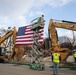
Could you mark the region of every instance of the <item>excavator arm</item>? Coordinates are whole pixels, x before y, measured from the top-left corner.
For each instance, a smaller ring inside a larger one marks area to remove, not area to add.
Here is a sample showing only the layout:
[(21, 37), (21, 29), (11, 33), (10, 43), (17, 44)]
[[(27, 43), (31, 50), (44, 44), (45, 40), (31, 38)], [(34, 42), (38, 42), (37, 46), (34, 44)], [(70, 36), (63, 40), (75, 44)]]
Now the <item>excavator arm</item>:
[[(15, 45), (15, 40), (16, 40), (16, 33), (17, 33), (16, 27), (14, 27), (12, 30), (9, 30), (6, 34), (0, 38), (0, 46), (2, 43), (10, 37), (13, 36), (13, 45)], [(0, 62), (2, 62), (2, 63), (5, 62), (6, 54), (5, 54), (6, 48), (5, 47), (0, 47)], [(12, 50), (12, 53), (14, 52), (14, 49)], [(13, 46), (14, 47), (14, 46)]]
[(15, 45), (15, 43), (16, 35), (17, 31), (15, 26), (13, 29), (7, 32), (4, 36), (0, 38), (0, 45), (7, 39), (11, 36), (13, 35), (13, 41)]
[(4, 36), (0, 38), (0, 45), (11, 36), (13, 36), (13, 41), (12, 52), (10, 58), (11, 61), (13, 59), (16, 58), (16, 60), (20, 60), (24, 54), (24, 48), (20, 46), (15, 46), (16, 39), (17, 33), (16, 27), (13, 28), (13, 29), (7, 32)]
[(70, 49), (66, 48), (61, 48), (61, 47), (58, 43), (58, 37), (57, 33), (56, 28), (61, 28), (71, 30), (76, 31), (76, 22), (64, 21), (65, 20), (59, 21), (53, 21), (53, 19), (50, 19), (49, 26), (48, 27), (48, 31), (49, 31), (52, 44), (51, 43), (52, 47), (51, 46), (50, 50), (52, 53), (56, 50), (54, 49), (58, 49), (61, 55), (62, 60), (66, 60), (66, 59), (69, 55), (71, 51)]

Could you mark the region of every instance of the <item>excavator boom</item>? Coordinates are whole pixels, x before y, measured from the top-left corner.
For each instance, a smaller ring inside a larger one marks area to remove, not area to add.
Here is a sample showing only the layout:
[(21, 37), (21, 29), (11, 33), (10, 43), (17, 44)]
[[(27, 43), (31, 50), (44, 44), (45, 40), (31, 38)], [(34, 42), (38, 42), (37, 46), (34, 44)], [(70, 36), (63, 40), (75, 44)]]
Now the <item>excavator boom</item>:
[(72, 30), (76, 31), (76, 22), (72, 22), (63, 20), (59, 21), (54, 21), (53, 23), (53, 19), (50, 19), (50, 21), (48, 29), (50, 29), (52, 25), (53, 26), (58, 28), (69, 29), (67, 30)]
[[(13, 44), (15, 44), (16, 37), (16, 33), (17, 33), (16, 27), (12, 28), (14, 29), (8, 31), (5, 35), (0, 38), (0, 45), (6, 40), (13, 35)], [(6, 48), (4, 47), (0, 47), (0, 62), (3, 62), (1, 63), (5, 62), (6, 54), (5, 55), (6, 51)], [(12, 52), (13, 52), (13, 51), (12, 50)]]
[[(0, 38), (0, 45), (7, 39), (11, 36), (14, 35), (13, 38), (15, 39), (16, 37), (16, 35), (17, 31), (15, 27), (12, 29), (12, 30), (7, 32), (4, 36)], [(14, 39), (14, 41), (15, 44), (15, 40)]]

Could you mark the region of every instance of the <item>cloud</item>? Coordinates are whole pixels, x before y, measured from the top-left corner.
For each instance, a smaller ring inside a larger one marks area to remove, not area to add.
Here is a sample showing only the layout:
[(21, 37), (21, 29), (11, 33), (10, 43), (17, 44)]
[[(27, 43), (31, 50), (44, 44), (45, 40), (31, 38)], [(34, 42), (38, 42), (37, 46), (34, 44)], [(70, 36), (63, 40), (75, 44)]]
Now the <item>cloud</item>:
[(0, 11), (1, 9), (0, 14), (2, 14), (4, 16), (16, 16), (21, 15), (28, 12), (28, 10), (32, 7), (33, 3), (33, 0), (30, 1), (26, 0), (0, 0)]
[(39, 6), (39, 8), (43, 6), (48, 5), (53, 7), (62, 6), (69, 3), (73, 1), (76, 1), (76, 0), (41, 0), (35, 1), (37, 0), (29, 0), (31, 1), (27, 0), (0, 0), (0, 15), (3, 16), (15, 16), (22, 15), (26, 13), (28, 13), (28, 10), (29, 12), (31, 8), (38, 8)]
[(24, 16), (20, 16), (12, 18), (12, 21), (17, 25), (24, 26), (26, 24), (26, 20)]
[(32, 11), (30, 12), (29, 12), (28, 16), (31, 17), (37, 16), (41, 16), (43, 13), (43, 15), (45, 14), (41, 11), (35, 11), (37, 12)]
[(3, 28), (7, 27), (6, 28), (10, 26), (17, 26), (17, 27), (26, 25), (26, 19), (24, 15), (25, 14), (29, 11), (33, 4), (33, 0), (30, 1), (26, 0), (0, 0), (0, 27), (5, 27)]
[[(37, 9), (42, 9), (42, 7), (48, 6), (53, 7), (57, 7), (65, 5), (71, 2), (72, 2), (76, 1), (76, 0), (29, 0), (31, 1), (27, 0), (0, 0), (0, 26), (4, 26), (5, 27), (14, 25), (13, 26), (15, 25), (18, 26), (18, 27), (26, 24), (27, 22), (26, 17), (27, 19), (26, 14), (28, 17), (32, 17), (38, 15), (44, 14), (44, 12)], [(36, 12), (32, 11), (32, 9), (35, 10), (33, 9), (37, 10), (35, 11)]]
[(9, 26), (12, 27), (16, 26), (17, 28), (21, 26), (25, 26), (26, 24), (26, 20), (24, 16), (19, 16), (17, 17), (0, 17), (0, 28), (3, 27), (4, 28), (8, 28)]
[[(57, 31), (59, 38), (60, 36), (64, 36), (68, 37), (73, 38), (73, 31), (72, 30), (64, 29), (60, 28), (62, 29), (58, 28), (57, 27)], [(75, 33), (75, 32), (74, 31), (74, 33)]]
[(3, 24), (8, 23), (12, 23), (9, 21), (9, 17), (0, 17), (0, 24), (2, 24), (5, 23)]
[(9, 26), (10, 26), (12, 22), (10, 21), (9, 17), (0, 17), (0, 27), (8, 28), (6, 27)]
[(69, 3), (73, 1), (76, 1), (74, 0), (56, 0), (52, 1), (54, 0), (49, 0), (49, 5), (53, 7), (59, 7), (60, 5), (60, 7)]
[(60, 7), (72, 2), (75, 2), (76, 0), (39, 0), (34, 4), (36, 7), (40, 7), (46, 5), (53, 7)]

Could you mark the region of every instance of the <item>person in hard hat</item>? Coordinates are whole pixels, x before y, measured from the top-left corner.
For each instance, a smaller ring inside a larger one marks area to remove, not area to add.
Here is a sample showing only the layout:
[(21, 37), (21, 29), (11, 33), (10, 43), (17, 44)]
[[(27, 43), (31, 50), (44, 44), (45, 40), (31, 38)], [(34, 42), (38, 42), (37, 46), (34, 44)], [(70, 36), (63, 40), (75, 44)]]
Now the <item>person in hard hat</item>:
[[(42, 16), (38, 17), (31, 21), (31, 24), (33, 21), (33, 26), (35, 24), (39, 25), (44, 23), (44, 15), (40, 15)], [(37, 19), (37, 23), (36, 21)]]
[(74, 52), (73, 57), (74, 55), (75, 63), (76, 61), (76, 52)]
[(58, 50), (55, 50), (55, 51), (52, 55), (53, 67), (53, 75), (57, 75), (58, 74), (58, 70), (59, 64), (61, 60), (61, 55), (60, 55)]

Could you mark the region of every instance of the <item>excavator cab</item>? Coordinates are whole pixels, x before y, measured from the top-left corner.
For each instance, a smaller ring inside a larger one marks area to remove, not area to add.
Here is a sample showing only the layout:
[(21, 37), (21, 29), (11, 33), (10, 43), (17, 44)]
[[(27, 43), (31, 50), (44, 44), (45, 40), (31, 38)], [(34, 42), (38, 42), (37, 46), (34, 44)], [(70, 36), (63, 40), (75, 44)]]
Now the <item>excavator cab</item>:
[(6, 48), (4, 47), (0, 47), (0, 63), (6, 62), (4, 61), (6, 54), (5, 56), (6, 50)]

